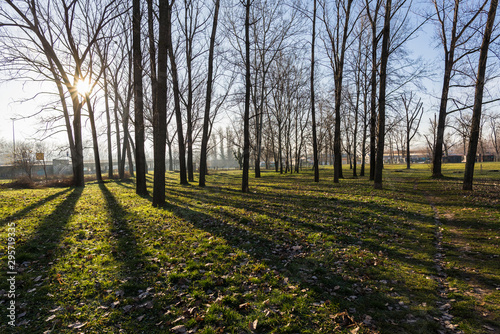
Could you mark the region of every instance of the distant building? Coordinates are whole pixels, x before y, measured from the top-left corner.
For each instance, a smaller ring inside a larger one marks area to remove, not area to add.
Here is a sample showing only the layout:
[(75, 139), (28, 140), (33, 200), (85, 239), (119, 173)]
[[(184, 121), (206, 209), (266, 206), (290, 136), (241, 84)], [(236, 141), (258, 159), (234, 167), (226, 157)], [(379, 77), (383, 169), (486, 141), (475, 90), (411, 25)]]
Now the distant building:
[(443, 157), (442, 160), (443, 163), (461, 163), (465, 161), (465, 159), (464, 155), (458, 154), (451, 154)]

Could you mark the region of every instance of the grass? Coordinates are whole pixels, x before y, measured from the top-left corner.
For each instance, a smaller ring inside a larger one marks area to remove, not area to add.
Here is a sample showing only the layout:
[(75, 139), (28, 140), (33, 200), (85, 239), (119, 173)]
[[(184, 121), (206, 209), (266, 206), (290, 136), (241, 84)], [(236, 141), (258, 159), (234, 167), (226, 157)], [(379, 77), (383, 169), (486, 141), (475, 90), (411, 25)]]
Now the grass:
[(333, 184), (332, 170), (321, 170), (321, 183), (313, 183), (310, 171), (286, 176), (266, 171), (260, 179), (251, 178), (251, 193), (240, 194), (240, 171), (215, 172), (208, 176), (206, 188), (178, 185), (178, 174), (167, 173), (167, 206), (153, 209), (150, 197), (135, 196), (133, 181), (110, 180), (103, 184), (90, 183), (84, 188), (0, 189), (0, 251), (2, 276), (8, 277), (8, 228), (15, 223), (16, 328), (7, 324), (9, 286), (4, 278), (0, 283), (0, 332), (27, 333), (164, 333), (168, 332), (225, 333), (435, 333), (453, 325), (465, 333), (491, 333), (500, 331), (500, 232), (500, 163), (485, 163), (477, 166), (475, 192), (461, 191), (462, 164), (444, 165), (444, 180), (431, 180), (428, 165), (414, 165), (410, 171), (401, 166), (387, 166), (384, 172), (384, 190), (375, 190), (365, 177), (351, 178), (347, 168), (340, 184)]

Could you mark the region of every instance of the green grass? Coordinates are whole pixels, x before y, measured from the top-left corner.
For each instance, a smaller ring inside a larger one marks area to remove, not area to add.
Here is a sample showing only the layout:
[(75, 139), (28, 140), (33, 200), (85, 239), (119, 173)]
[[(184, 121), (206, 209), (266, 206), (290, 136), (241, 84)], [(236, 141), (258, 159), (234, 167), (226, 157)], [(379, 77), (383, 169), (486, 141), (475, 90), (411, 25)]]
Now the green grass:
[[(332, 169), (321, 170), (321, 183), (313, 183), (311, 171), (283, 176), (267, 170), (260, 179), (250, 178), (250, 194), (239, 193), (241, 179), (239, 171), (215, 172), (208, 176), (206, 188), (178, 185), (178, 174), (167, 173), (167, 206), (153, 209), (150, 197), (136, 196), (133, 181), (109, 181), (103, 184), (90, 183), (84, 188), (0, 190), (0, 243), (1, 273), (0, 332), (27, 333), (165, 333), (178, 326), (197, 333), (350, 333), (359, 328), (358, 333), (435, 333), (442, 328), (442, 304), (448, 300), (453, 324), (466, 333), (491, 333), (500, 330), (500, 210), (500, 163), (477, 164), (475, 192), (461, 191), (462, 164), (444, 165), (445, 179), (432, 181), (428, 165), (413, 165), (410, 171), (401, 166), (385, 166), (384, 190), (375, 190), (366, 177), (350, 178), (351, 172), (346, 168), (340, 184), (333, 184)], [(5, 278), (8, 271), (8, 228), (14, 224), (16, 228), (16, 328), (7, 324), (9, 286)], [(432, 202), (442, 223), (446, 296), (442, 295), (435, 264), (437, 227)]]

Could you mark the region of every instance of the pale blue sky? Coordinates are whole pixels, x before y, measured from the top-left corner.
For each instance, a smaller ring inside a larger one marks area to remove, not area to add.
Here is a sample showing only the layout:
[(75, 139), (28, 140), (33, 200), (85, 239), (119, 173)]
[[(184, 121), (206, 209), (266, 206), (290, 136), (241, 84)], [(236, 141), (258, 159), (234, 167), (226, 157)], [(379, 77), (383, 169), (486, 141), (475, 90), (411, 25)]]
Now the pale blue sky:
[[(21, 104), (16, 102), (21, 99), (30, 97), (37, 88), (38, 84), (24, 84), (14, 81), (0, 84), (0, 138), (10, 142), (12, 139), (12, 117), (18, 118), (15, 122), (15, 131), (16, 141), (21, 141), (24, 139), (36, 138), (36, 131), (45, 127), (45, 125), (39, 123), (37, 119), (21, 119), (19, 115), (26, 116), (32, 114), (40, 109), (40, 99), (33, 101), (29, 101)], [(432, 38), (434, 26), (428, 25), (419, 34), (417, 38), (409, 42), (408, 47), (410, 50), (423, 57), (425, 61), (435, 64), (437, 69), (441, 68), (441, 49), (435, 48), (436, 42)], [(434, 111), (429, 110), (437, 103), (431, 96), (437, 96), (440, 88), (440, 73), (436, 73), (436, 80), (426, 80), (426, 85), (429, 91), (427, 98), (423, 97), (426, 113), (423, 120), (427, 120)], [(68, 140), (64, 134), (59, 134), (53, 140), (59, 142)]]

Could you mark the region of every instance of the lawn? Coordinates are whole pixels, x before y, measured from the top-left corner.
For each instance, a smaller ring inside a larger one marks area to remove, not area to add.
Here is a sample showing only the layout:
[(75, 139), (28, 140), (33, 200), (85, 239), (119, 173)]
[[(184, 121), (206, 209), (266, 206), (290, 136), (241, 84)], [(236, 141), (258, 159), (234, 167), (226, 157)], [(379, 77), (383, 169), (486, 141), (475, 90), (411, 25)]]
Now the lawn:
[[(321, 170), (321, 182), (313, 184), (311, 171), (280, 175), (267, 170), (260, 179), (250, 178), (251, 193), (240, 194), (240, 171), (211, 172), (205, 188), (178, 185), (178, 173), (167, 173), (167, 206), (153, 209), (150, 198), (135, 195), (133, 180), (88, 183), (86, 188), (0, 189), (0, 267), (2, 279), (0, 283), (0, 333), (385, 333), (500, 333), (500, 163), (477, 164), (475, 191), (461, 191), (463, 164), (444, 165), (445, 179), (432, 180), (428, 165), (414, 165), (410, 171), (401, 166), (387, 166), (384, 172), (384, 190), (374, 190), (367, 177), (353, 178), (347, 167), (340, 183), (334, 185), (332, 169)], [(15, 327), (9, 325), (10, 303), (15, 303)], [(152, 187), (151, 173), (147, 184)]]

